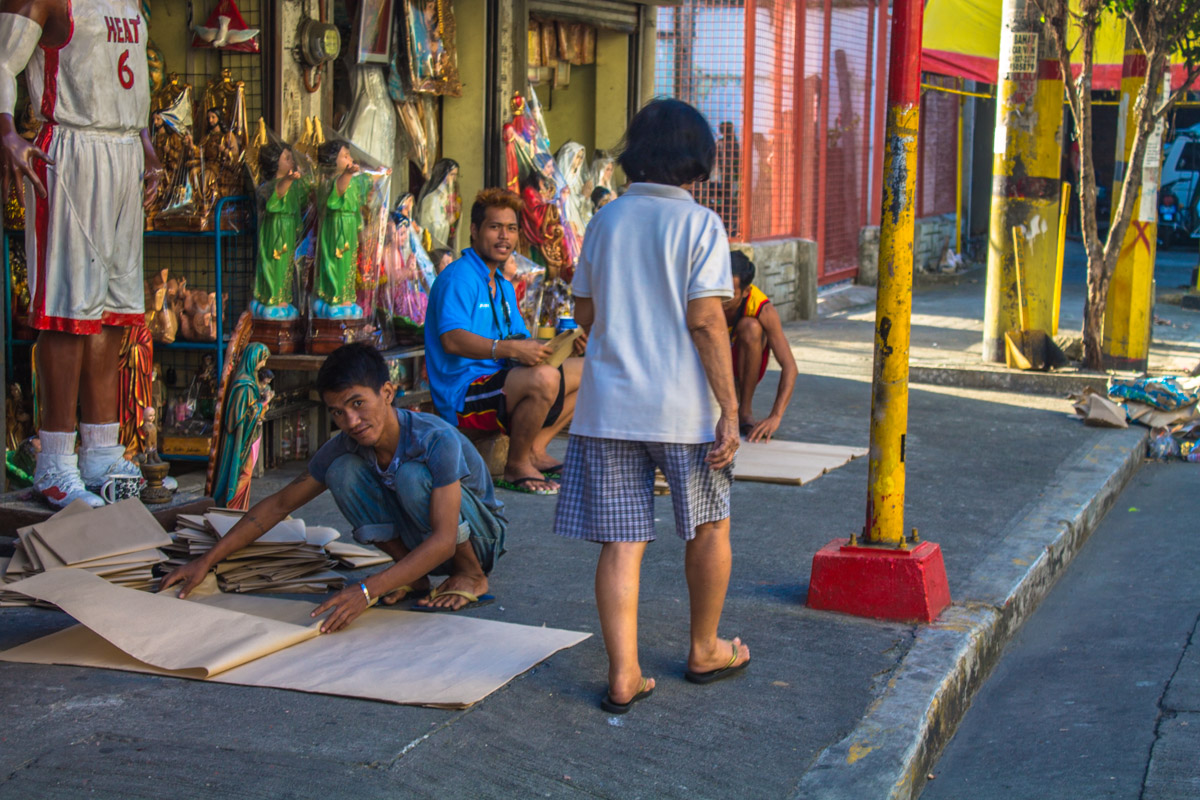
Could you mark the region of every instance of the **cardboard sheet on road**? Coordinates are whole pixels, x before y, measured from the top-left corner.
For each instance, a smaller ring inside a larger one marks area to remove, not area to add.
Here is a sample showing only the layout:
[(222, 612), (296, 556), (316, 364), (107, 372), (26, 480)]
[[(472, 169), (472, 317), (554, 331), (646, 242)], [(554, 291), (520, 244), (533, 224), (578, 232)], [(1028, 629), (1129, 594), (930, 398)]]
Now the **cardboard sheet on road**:
[(737, 453), (734, 469), (734, 478), (738, 480), (797, 485), (807, 484), (829, 471), (867, 454), (869, 449), (833, 445), (786, 441), (775, 439), (768, 442), (742, 442)]
[(212, 577), (186, 601), (169, 593), (154, 595), (118, 587), (84, 570), (58, 569), (5, 587), (59, 606), (82, 624), (1, 652), (2, 661), (97, 667), (237, 684), (380, 700), (393, 703), (459, 708), (471, 705), (556, 652), (579, 643), (591, 634), (487, 621), (449, 613), (419, 613), (388, 609), (369, 609), (348, 628), (338, 633), (321, 635), (309, 615), (316, 602), (217, 593)]

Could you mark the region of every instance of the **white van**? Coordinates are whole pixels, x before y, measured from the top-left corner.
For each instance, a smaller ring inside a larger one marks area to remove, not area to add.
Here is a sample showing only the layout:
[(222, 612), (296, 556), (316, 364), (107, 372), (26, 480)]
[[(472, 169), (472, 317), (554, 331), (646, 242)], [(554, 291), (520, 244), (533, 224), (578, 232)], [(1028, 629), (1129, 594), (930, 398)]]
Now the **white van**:
[(1162, 167), (1160, 182), (1160, 210), (1163, 196), (1168, 193), (1177, 199), (1182, 226), (1193, 238), (1200, 236), (1200, 154), (1200, 124), (1187, 128), (1177, 130), (1175, 138), (1169, 145)]

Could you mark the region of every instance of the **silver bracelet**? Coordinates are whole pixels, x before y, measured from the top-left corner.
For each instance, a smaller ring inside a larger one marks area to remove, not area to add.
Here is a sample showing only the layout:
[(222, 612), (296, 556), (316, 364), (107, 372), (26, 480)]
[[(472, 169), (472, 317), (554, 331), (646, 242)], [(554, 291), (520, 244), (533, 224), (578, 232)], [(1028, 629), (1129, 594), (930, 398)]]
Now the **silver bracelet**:
[(496, 350), (499, 340), (497, 339), (493, 339), (493, 343), (491, 349), (491, 358), (494, 359), (496, 358)]
[(366, 586), (365, 587), (365, 582), (360, 582), (359, 586), (363, 593), (366, 600), (368, 606), (372, 605), (372, 599)]

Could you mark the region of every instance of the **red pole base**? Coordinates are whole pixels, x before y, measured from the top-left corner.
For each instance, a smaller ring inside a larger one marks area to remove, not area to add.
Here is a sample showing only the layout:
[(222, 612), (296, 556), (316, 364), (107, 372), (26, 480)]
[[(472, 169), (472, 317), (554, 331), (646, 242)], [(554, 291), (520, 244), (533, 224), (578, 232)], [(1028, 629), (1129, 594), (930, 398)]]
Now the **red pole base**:
[(849, 546), (849, 539), (834, 539), (814, 555), (807, 604), (811, 608), (887, 620), (932, 622), (950, 603), (950, 593), (940, 546), (931, 542), (921, 542), (911, 549), (901, 550), (873, 547)]

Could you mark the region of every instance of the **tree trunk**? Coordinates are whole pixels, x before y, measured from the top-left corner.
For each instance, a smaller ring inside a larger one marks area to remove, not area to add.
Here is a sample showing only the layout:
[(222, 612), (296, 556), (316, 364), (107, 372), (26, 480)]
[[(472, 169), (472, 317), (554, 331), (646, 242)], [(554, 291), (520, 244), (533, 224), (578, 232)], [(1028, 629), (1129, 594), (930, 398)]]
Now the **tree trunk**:
[(1103, 256), (1094, 258), (1089, 255), (1083, 329), (1084, 368), (1100, 372), (1103, 368), (1103, 330), (1108, 290), (1111, 273), (1103, 269), (1104, 260)]

